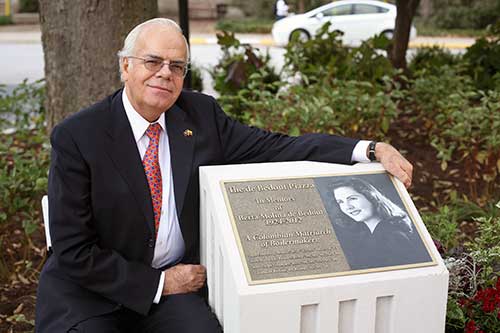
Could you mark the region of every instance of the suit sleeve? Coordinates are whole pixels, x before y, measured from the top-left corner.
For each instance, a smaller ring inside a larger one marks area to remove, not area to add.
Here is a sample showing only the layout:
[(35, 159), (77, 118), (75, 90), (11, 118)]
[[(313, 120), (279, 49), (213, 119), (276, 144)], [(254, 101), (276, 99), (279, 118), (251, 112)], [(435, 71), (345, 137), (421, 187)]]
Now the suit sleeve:
[(48, 192), (49, 196), (49, 219), (54, 255), (58, 265), (69, 279), (81, 287), (96, 293), (110, 300), (140, 313), (148, 313), (158, 286), (161, 272), (141, 262), (129, 261), (112, 249), (106, 249), (99, 246), (98, 234), (95, 228), (91, 206), (91, 194), (90, 170), (83, 157), (69, 130), (59, 126), (53, 130), (51, 137), (52, 150)]
[(225, 163), (242, 163), (265, 162), (292, 161), (300, 161), (304, 160), (326, 162), (344, 164), (351, 164), (352, 153), (359, 140), (337, 136), (324, 134), (307, 134), (296, 137), (292, 137), (278, 133), (269, 132), (258, 128), (245, 125), (238, 122), (227, 116), (221, 109), (218, 104), (214, 101), (215, 116), (218, 129), (220, 143), (223, 149)]

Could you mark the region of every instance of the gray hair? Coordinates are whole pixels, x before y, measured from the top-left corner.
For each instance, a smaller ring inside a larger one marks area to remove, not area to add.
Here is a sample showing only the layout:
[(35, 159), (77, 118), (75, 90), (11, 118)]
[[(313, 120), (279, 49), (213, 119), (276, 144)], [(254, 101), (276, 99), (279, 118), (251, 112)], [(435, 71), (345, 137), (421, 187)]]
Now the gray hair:
[(189, 62), (190, 58), (189, 46), (187, 41), (185, 37), (182, 32), (182, 30), (176, 22), (170, 19), (166, 18), (155, 18), (144, 22), (134, 27), (129, 33), (125, 39), (123, 47), (117, 54), (119, 59), (119, 65), (120, 75), (122, 78), (122, 64), (125, 57), (132, 56), (135, 49), (138, 37), (146, 26), (153, 25), (160, 25), (172, 28), (180, 33), (185, 43), (186, 49), (186, 62)]

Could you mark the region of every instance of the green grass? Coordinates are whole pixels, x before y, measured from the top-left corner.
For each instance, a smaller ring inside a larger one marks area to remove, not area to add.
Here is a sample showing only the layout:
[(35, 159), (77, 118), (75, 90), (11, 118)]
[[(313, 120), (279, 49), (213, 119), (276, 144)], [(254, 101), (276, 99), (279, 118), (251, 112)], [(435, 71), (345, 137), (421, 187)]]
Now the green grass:
[(217, 21), (216, 28), (218, 30), (222, 30), (229, 31), (237, 33), (270, 33), (274, 22), (275, 21), (271, 19), (255, 18), (245, 18), (243, 19), (234, 20), (228, 19), (224, 19)]
[(12, 16), (4, 16), (0, 15), (0, 25), (8, 25), (13, 23), (11, 17)]
[(417, 28), (417, 32), (418, 36), (443, 37), (449, 36), (458, 37), (479, 37), (484, 36), (486, 30), (464, 29), (444, 29), (436, 27), (430, 22), (426, 22), (420, 18), (415, 18), (414, 23), (415, 27)]

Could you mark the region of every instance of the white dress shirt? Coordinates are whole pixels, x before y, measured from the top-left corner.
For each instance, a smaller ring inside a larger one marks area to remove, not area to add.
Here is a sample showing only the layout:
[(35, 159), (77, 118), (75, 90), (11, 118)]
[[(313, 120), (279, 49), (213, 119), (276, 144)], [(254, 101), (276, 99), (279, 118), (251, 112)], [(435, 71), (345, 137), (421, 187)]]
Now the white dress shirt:
[(368, 147), (371, 141), (365, 140), (360, 140), (356, 145), (353, 151), (351, 159), (352, 162), (370, 162), (369, 158), (367, 157), (367, 153)]
[[(159, 268), (169, 264), (175, 264), (182, 258), (185, 248), (184, 242), (180, 228), (176, 209), (173, 182), (171, 164), (171, 160), (168, 137), (166, 129), (165, 115), (163, 112), (156, 122), (159, 123), (162, 129), (159, 142), (159, 161), (162, 178), (162, 207), (157, 238), (155, 246), (152, 267)], [(140, 156), (142, 161), (147, 149), (150, 139), (145, 133), (151, 123), (141, 116), (133, 107), (128, 98), (126, 88), (122, 94), (122, 99), (126, 114), (130, 123)], [(353, 151), (352, 156), (352, 162), (369, 162), (366, 153), (370, 141), (362, 140), (357, 143)], [(153, 302), (157, 304), (160, 300), (162, 294), (165, 275), (162, 271), (157, 291)]]
[[(152, 267), (159, 268), (169, 264), (175, 264), (182, 258), (185, 248), (184, 242), (180, 228), (176, 209), (173, 182), (171, 164), (171, 160), (168, 137), (166, 129), (165, 115), (163, 112), (156, 123), (159, 123), (162, 129), (159, 141), (159, 161), (162, 179), (162, 206), (158, 232), (154, 252)], [(145, 133), (150, 124), (150, 122), (143, 118), (134, 108), (129, 100), (125, 88), (121, 98), (132, 130), (141, 159), (143, 159), (149, 143), (149, 138)], [(157, 292), (153, 303), (158, 303), (161, 297), (164, 281), (164, 273), (162, 271)]]

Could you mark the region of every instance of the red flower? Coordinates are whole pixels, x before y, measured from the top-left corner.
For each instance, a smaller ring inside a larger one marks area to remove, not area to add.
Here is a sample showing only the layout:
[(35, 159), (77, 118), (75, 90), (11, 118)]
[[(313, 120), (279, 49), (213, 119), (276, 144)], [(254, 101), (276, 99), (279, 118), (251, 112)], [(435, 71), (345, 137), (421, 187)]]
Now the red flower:
[(474, 320), (469, 320), (471, 321), (467, 322), (465, 329), (465, 333), (475, 333), (477, 328)]
[(482, 333), (499, 332), (500, 306), (500, 278), (496, 281), (495, 286), (483, 289), (479, 289), (473, 297), (469, 298), (463, 298), (458, 301), (466, 317), (465, 333)]

